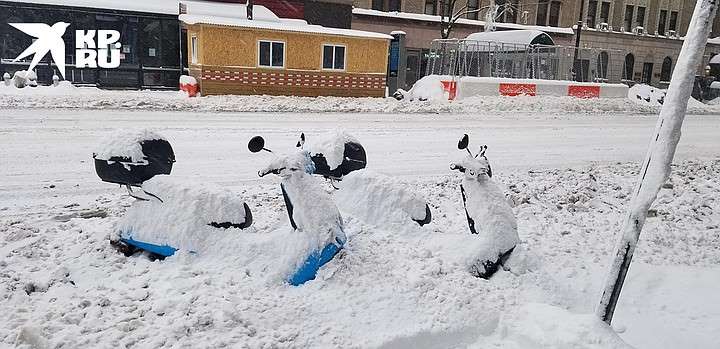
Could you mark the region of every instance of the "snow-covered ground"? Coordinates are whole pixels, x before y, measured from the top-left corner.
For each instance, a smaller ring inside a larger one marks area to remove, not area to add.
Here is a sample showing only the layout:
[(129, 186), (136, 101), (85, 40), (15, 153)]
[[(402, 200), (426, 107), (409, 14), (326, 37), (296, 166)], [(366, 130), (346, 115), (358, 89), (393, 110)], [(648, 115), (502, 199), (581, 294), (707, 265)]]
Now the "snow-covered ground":
[[(627, 200), (655, 122), (650, 109), (618, 101), (600, 114), (583, 101), (550, 101), (544, 105), (534, 98), (494, 99), (459, 110), (454, 104), (404, 104), (392, 100), (308, 99), (249, 97), (186, 100), (167, 93), (101, 92), (108, 104), (91, 104), (92, 98), (0, 96), (0, 311), (0, 348), (18, 343), (27, 347), (229, 347), (536, 348), (609, 348), (630, 345), (642, 348), (715, 347), (720, 333), (720, 242), (720, 118), (709, 109), (687, 117), (669, 189), (663, 189), (644, 231), (611, 329), (592, 316), (611, 257)], [(427, 226), (388, 230), (366, 225), (346, 213), (348, 240), (345, 252), (320, 271), (319, 278), (298, 288), (267, 278), (274, 266), (262, 244), (291, 234), (277, 179), (258, 179), (256, 173), (269, 155), (250, 154), (245, 146), (250, 137), (261, 133), (272, 150), (290, 150), (302, 130), (311, 139), (322, 131), (341, 128), (361, 140), (368, 153), (368, 168), (401, 179), (427, 198), (435, 220)], [(159, 263), (140, 256), (124, 257), (109, 246), (107, 238), (132, 200), (118, 187), (98, 181), (90, 158), (95, 146), (118, 128), (152, 127), (170, 140), (178, 158), (171, 177), (181, 180), (219, 184), (235, 191), (248, 202), (256, 219), (252, 227), (215, 255), (180, 254)], [(470, 133), (474, 144), (486, 144), (496, 179), (502, 183), (517, 215), (521, 247), (516, 255), (520, 273), (500, 272), (488, 281), (469, 276), (464, 270), (443, 260), (442, 246), (428, 243), (468, 232), (459, 192), (460, 176), (449, 172), (449, 163), (462, 155), (455, 147), (461, 134)], [(285, 113), (210, 113), (215, 110), (264, 110), (261, 102)], [(335, 113), (299, 112), (327, 108)], [(499, 104), (514, 112), (493, 112)], [(342, 113), (350, 109), (374, 113)], [(51, 102), (68, 108), (48, 108)]]

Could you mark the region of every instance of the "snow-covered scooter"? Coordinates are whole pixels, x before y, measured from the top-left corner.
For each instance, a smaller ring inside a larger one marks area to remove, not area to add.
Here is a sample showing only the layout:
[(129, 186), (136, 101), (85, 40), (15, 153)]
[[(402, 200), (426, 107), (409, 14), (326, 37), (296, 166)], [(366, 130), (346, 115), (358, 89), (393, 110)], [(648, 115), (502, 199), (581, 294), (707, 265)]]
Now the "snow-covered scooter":
[(207, 185), (192, 184), (174, 181), (168, 178), (176, 158), (170, 144), (162, 135), (146, 130), (137, 132), (117, 135), (108, 140), (93, 155), (96, 173), (103, 181), (122, 185), (127, 188), (129, 195), (137, 199), (130, 207), (120, 221), (111, 239), (111, 244), (128, 256), (140, 250), (148, 252), (153, 258), (169, 257), (179, 250), (200, 253), (232, 237), (238, 230), (248, 228), (252, 223), (252, 214), (247, 204), (234, 193), (224, 189)]
[[(300, 149), (287, 155), (277, 156), (264, 168), (258, 171), (260, 178), (270, 174), (278, 175), (281, 179), (281, 189), (292, 229), (301, 231), (310, 237), (310, 248), (305, 259), (288, 279), (289, 284), (299, 285), (315, 278), (319, 269), (335, 257), (343, 247), (346, 241), (346, 237), (343, 227), (343, 220), (331, 196), (321, 185), (319, 179), (312, 176), (316, 171), (316, 161), (322, 162), (327, 160), (321, 154), (314, 159), (309, 152), (301, 148), (305, 137), (301, 135)], [(260, 136), (255, 136), (248, 142), (248, 149), (254, 153), (262, 151), (273, 152), (266, 148), (264, 139)]]
[(333, 182), (333, 186), (337, 189), (333, 194), (336, 204), (340, 210), (362, 220), (366, 223), (395, 229), (412, 221), (422, 226), (431, 222), (432, 217), (430, 209), (425, 199), (409, 186), (384, 175), (365, 168), (367, 161), (364, 149), (358, 140), (345, 132), (336, 130), (322, 134), (311, 141), (305, 143), (305, 135), (301, 134), (301, 139), (297, 145), (308, 152), (315, 165), (314, 174), (320, 175)]
[(488, 146), (483, 145), (475, 156), (468, 148), (469, 138), (466, 133), (458, 143), (458, 149), (467, 151), (468, 155), (461, 160), (451, 164), (450, 169), (459, 171), (465, 175), (460, 188), (470, 232), (477, 235), (482, 241), (477, 250), (472, 252), (473, 262), (469, 270), (475, 277), (490, 278), (507, 260), (519, 241), (516, 218), (502, 191), (492, 178), (492, 171), (485, 154)]

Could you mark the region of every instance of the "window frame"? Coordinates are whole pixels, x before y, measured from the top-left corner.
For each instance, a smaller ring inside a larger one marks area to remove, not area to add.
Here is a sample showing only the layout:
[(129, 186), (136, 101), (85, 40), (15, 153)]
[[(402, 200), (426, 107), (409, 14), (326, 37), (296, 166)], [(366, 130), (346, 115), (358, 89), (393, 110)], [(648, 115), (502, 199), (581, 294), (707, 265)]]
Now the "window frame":
[[(328, 71), (342, 72), (347, 70), (347, 56), (348, 50), (346, 44), (330, 43), (321, 43), (321, 55), (320, 64), (321, 70)], [(343, 68), (339, 69), (335, 68), (335, 55), (336, 47), (343, 47), (344, 51), (343, 60)], [(333, 68), (325, 68), (324, 65), (325, 46), (333, 47), (332, 54), (332, 59), (333, 57), (332, 64)]]
[[(257, 68), (276, 69), (286, 69), (286, 42), (281, 40), (265, 39), (257, 39)], [(273, 43), (278, 43), (282, 44), (282, 54), (283, 58), (282, 62), (282, 66), (276, 66), (272, 65), (273, 61)], [(270, 51), (269, 55), (270, 65), (261, 65), (261, 49), (260, 47), (262, 42), (270, 43)]]
[(190, 46), (191, 46), (190, 51), (191, 49), (191, 64), (198, 64), (198, 39), (197, 35), (191, 35)]

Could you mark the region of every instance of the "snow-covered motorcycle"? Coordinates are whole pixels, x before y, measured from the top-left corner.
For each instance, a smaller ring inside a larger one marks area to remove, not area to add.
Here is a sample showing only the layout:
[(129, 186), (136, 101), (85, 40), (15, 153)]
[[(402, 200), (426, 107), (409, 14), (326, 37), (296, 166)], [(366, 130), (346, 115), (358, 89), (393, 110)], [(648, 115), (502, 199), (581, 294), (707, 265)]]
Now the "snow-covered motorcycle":
[(478, 236), (480, 242), (472, 253), (472, 261), (469, 266), (470, 272), (475, 276), (483, 278), (489, 278), (506, 262), (519, 242), (516, 218), (502, 191), (492, 178), (492, 171), (485, 153), (488, 147), (484, 144), (474, 156), (468, 148), (469, 138), (466, 133), (458, 143), (458, 149), (467, 151), (468, 155), (459, 161), (452, 163), (449, 168), (463, 173), (464, 177), (460, 186), (463, 203), (470, 232)]
[(164, 258), (172, 255), (177, 251), (201, 252), (208, 249), (248, 227), (252, 224), (252, 214), (247, 204), (233, 192), (206, 184), (184, 183), (167, 178), (176, 159), (171, 145), (162, 135), (146, 130), (136, 132), (119, 134), (106, 141), (93, 155), (96, 172), (102, 181), (123, 185), (135, 200), (121, 219), (111, 238), (111, 244), (128, 256), (140, 250), (148, 252), (153, 258)]

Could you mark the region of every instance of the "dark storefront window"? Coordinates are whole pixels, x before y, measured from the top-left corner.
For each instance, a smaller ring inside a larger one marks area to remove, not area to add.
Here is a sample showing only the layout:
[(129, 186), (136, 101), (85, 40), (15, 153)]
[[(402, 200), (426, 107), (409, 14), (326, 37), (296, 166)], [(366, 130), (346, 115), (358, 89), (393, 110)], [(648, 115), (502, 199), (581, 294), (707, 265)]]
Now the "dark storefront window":
[(160, 19), (143, 18), (141, 21), (141, 31), (140, 35), (142, 44), (142, 51), (140, 54), (141, 61), (143, 66), (157, 67), (161, 67), (161, 59), (162, 31), (162, 25)]

